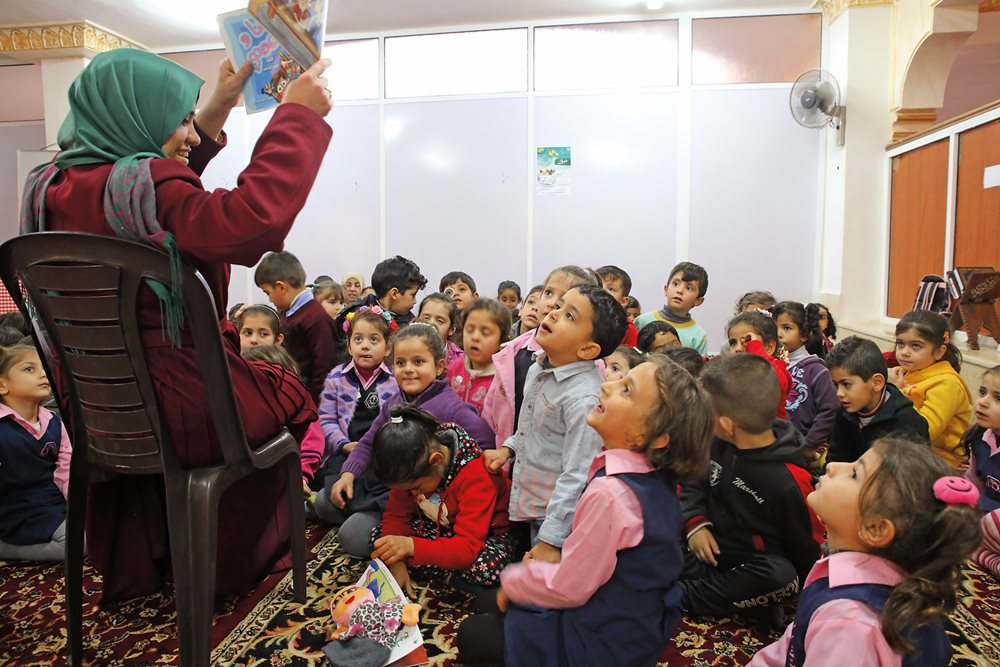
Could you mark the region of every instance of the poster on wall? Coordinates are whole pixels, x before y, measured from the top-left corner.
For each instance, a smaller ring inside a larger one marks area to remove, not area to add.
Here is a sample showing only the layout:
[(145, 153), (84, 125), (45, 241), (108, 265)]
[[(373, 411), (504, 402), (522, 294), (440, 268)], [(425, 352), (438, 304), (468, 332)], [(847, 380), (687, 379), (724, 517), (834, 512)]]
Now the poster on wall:
[(571, 187), (571, 147), (537, 147), (536, 152), (536, 193), (540, 195), (546, 195), (569, 194)]

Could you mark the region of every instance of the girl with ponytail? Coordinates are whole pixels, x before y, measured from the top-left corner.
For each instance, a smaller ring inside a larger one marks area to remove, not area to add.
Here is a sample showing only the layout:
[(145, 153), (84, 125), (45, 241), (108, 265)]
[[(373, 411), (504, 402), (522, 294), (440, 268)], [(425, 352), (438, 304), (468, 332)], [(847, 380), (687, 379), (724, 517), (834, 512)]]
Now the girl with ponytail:
[(967, 464), (968, 454), (962, 443), (962, 438), (972, 419), (972, 398), (968, 388), (960, 376), (962, 357), (952, 341), (948, 323), (944, 317), (932, 311), (916, 310), (908, 313), (899, 320), (895, 330), (895, 353), (899, 366), (890, 370), (889, 381), (896, 385), (913, 403), (914, 407), (927, 422), (930, 440), (935, 453), (953, 468), (963, 470)]
[(481, 449), (462, 427), (454, 423), (440, 423), (431, 413), (412, 404), (394, 405), (389, 411), (389, 419), (376, 430), (372, 451), (372, 472), (390, 490), (381, 525), (375, 529), (372, 557), (383, 559), (403, 590), (413, 597), (408, 566), (418, 567), (420, 576), (449, 579), (460, 586), (496, 587), (500, 571), (514, 559), (516, 544), (508, 516), (510, 481), (504, 474), (490, 474), (485, 467)]
[(977, 488), (965, 478), (951, 476), (950, 469), (924, 446), (900, 439), (883, 438), (854, 463), (830, 463), (807, 502), (826, 524), (829, 556), (818, 561), (805, 581), (793, 622), (781, 639), (755, 655), (751, 667), (864, 664), (942, 667), (949, 664), (952, 650), (942, 623), (955, 607), (962, 565), (981, 542)]

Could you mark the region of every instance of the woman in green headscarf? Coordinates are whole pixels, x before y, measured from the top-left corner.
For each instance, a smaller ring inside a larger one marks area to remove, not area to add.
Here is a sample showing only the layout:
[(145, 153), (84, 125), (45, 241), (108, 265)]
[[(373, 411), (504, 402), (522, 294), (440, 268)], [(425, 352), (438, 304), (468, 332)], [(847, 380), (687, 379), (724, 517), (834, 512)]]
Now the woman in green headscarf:
[[(206, 192), (199, 177), (209, 160), (226, 145), (222, 126), (238, 101), (242, 83), (251, 70), (249, 65), (235, 73), (227, 60), (222, 64), (217, 88), (198, 113), (194, 113), (202, 80), (171, 61), (141, 50), (121, 49), (98, 55), (69, 87), (70, 112), (59, 131), (60, 152), (54, 162), (33, 170), (26, 185), (21, 215), (22, 233), (44, 230), (75, 231), (118, 236), (158, 246), (195, 266), (205, 278), (215, 298), (234, 386), (250, 444), (262, 443), (286, 425), (298, 431), (315, 418), (315, 407), (297, 378), (241, 359), (238, 336), (225, 315), (231, 262), (252, 267), (266, 251), (279, 250), (310, 190), (333, 131), (323, 119), (332, 106), (322, 73), (329, 61), (321, 61), (288, 86), (283, 100), (257, 142), (251, 162), (239, 176), (237, 189)], [(155, 479), (123, 477), (91, 487), (87, 529), (88, 557), (104, 577), (104, 600), (121, 599), (156, 591), (161, 583), (161, 564), (170, 562), (161, 494)], [(139, 317), (150, 372), (159, 394), (162, 412), (182, 465), (204, 464), (222, 459), (207, 413), (195, 353), (173, 298), (178, 285), (154, 285), (142, 296)], [(220, 506), (217, 594), (246, 591), (287, 553), (287, 512), (281, 509), (285, 481), (280, 470), (259, 472), (230, 488)]]

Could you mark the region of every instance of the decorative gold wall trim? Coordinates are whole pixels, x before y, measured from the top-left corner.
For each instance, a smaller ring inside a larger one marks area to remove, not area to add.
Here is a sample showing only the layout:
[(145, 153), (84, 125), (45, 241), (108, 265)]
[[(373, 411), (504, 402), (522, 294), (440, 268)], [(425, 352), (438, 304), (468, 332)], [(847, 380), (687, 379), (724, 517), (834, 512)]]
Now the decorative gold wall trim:
[[(894, 0), (815, 0), (813, 7), (820, 7), (827, 22), (830, 23), (850, 7), (889, 5), (894, 4)], [(982, 0), (985, 2), (989, 2), (993, 0)]]
[(29, 55), (47, 57), (59, 57), (64, 49), (76, 52), (82, 49), (92, 52), (91, 55), (118, 48), (134, 48), (145, 49), (145, 47), (88, 21), (29, 25), (0, 26), (0, 54)]

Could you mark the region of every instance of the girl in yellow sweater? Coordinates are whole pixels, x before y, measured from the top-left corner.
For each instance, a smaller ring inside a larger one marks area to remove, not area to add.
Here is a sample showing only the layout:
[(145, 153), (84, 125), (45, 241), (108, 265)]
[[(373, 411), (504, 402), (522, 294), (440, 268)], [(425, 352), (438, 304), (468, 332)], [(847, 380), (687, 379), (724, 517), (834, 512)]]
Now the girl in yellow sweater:
[(944, 317), (931, 311), (919, 310), (907, 313), (898, 323), (895, 330), (895, 354), (900, 366), (890, 370), (890, 381), (897, 385), (913, 403), (916, 410), (926, 419), (932, 446), (936, 454), (953, 468), (964, 469), (967, 465), (968, 456), (961, 442), (963, 433), (969, 425), (972, 414), (972, 399), (969, 390), (959, 374), (961, 366), (961, 354), (951, 341), (949, 327)]

